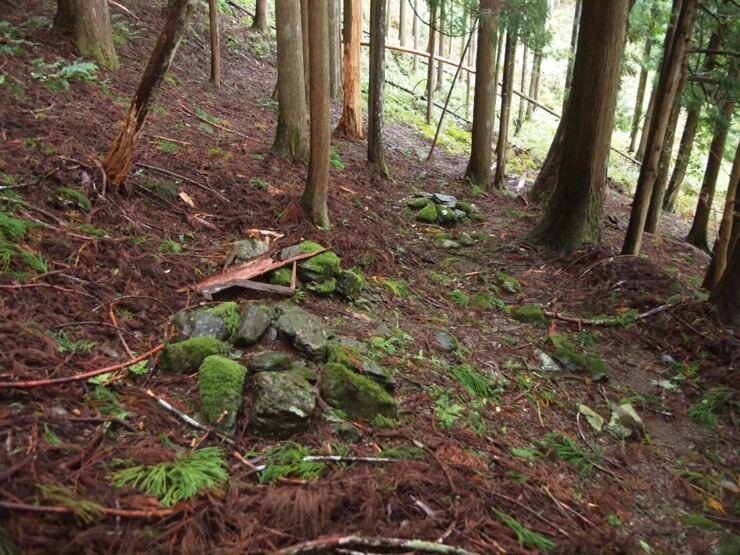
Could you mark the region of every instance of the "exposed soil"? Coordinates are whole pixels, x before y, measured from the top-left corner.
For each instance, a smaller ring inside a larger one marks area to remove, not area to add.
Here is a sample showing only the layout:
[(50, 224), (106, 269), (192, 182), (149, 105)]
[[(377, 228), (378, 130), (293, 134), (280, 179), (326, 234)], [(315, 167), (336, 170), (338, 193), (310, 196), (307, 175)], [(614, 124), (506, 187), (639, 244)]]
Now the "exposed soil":
[[(387, 163), (394, 180), (382, 180), (366, 159), (365, 142), (334, 135), (332, 143), (345, 168), (332, 168), (329, 205), (334, 227), (319, 231), (289, 209), (301, 193), (307, 171), (270, 152), (276, 117), (270, 98), (275, 80), (274, 43), (225, 17), (222, 90), (208, 85), (207, 19), (200, 13), (179, 52), (137, 150), (130, 197), (107, 191), (99, 164), (117, 132), (163, 20), (155, 1), (127, 0), (128, 14), (111, 4), (116, 19), (134, 33), (117, 46), (122, 67), (114, 72), (98, 70), (96, 82), (70, 81), (69, 89), (54, 91), (30, 74), (39, 64), (79, 58), (69, 39), (49, 29), (53, 1), (0, 2), (0, 14), (28, 44), (1, 59), (0, 173), (13, 178), (0, 187), (0, 196), (22, 195), (23, 203), (3, 201), (17, 216), (38, 221), (20, 247), (46, 259), (48, 270), (0, 277), (0, 381), (44, 380), (119, 364), (166, 341), (173, 313), (204, 302), (197, 294), (175, 292), (223, 266), (231, 241), (247, 237), (252, 228), (284, 233), (275, 249), (309, 238), (327, 246), (370, 278), (369, 302), (354, 304), (306, 295), (301, 305), (321, 316), (337, 331), (363, 340), (389, 333), (398, 340), (381, 361), (396, 372), (401, 413), (396, 428), (379, 428), (357, 421), (361, 439), (348, 443), (317, 413), (308, 432), (292, 439), (318, 454), (333, 454), (340, 447), (360, 457), (416, 447), (422, 456), (385, 463), (328, 464), (315, 481), (289, 477), (264, 485), (248, 463), (280, 442), (255, 435), (243, 417), (230, 445), (192, 428), (150, 399), (148, 389), (188, 414), (198, 414), (196, 377), (118, 372), (106, 385), (126, 414), (115, 413), (88, 380), (26, 389), (0, 388), (0, 547), (9, 539), (24, 553), (267, 553), (318, 538), (355, 535), (435, 541), (479, 553), (533, 553), (491, 509), (499, 510), (556, 544), (555, 553), (646, 553), (708, 553), (730, 532), (739, 533), (737, 414), (724, 410), (715, 427), (701, 427), (685, 414), (702, 393), (719, 383), (737, 390), (740, 336), (718, 325), (697, 288), (708, 260), (679, 240), (687, 222), (664, 215), (666, 236), (646, 239), (641, 257), (618, 256), (630, 200), (616, 187), (609, 189), (604, 243), (561, 259), (526, 242), (527, 233), (539, 216), (539, 209), (507, 191), (491, 191), (471, 199), (470, 185), (460, 179), (466, 160), (439, 149), (431, 166), (403, 153), (429, 147), (410, 129), (389, 125)], [(223, 446), (232, 473), (228, 490), (210, 492), (168, 508), (134, 488), (115, 489), (109, 482), (113, 468), (167, 461), (195, 446)], [(416, 223), (404, 210), (407, 197), (420, 190), (449, 193), (476, 203), (488, 220), (454, 230), (485, 232), (490, 237), (454, 253), (432, 245), (438, 227)], [(586, 320), (669, 306), (632, 324), (593, 326), (552, 317), (549, 329), (516, 322), (502, 307), (459, 306), (451, 292), (489, 293), (497, 270), (518, 278), (523, 294), (495, 293), (509, 307), (538, 302), (555, 314)], [(558, 332), (586, 345), (606, 361), (611, 379), (602, 386), (579, 374), (549, 374), (541, 371), (534, 349), (552, 350), (547, 335)], [(631, 401), (647, 426), (646, 438), (622, 442), (594, 432), (575, 413), (582, 402), (608, 418), (610, 402)], [(481, 406), (449, 372), (449, 366), (463, 362), (498, 376), (500, 393)], [(571, 439), (599, 462), (585, 475), (539, 442), (554, 432)], [(49, 488), (53, 485), (107, 508), (85, 520)], [(448, 429), (435, 411), (440, 392), (466, 408)], [(441, 349), (432, 337), (435, 327), (450, 331), (464, 347), (455, 355)], [(89, 212), (59, 195), (59, 188), (77, 189), (93, 202)], [(716, 531), (686, 524), (686, 516), (700, 514), (716, 524)], [(89, 349), (60, 349), (59, 331), (73, 342), (87, 341)], [(188, 195), (194, 206), (162, 191), (162, 180)], [(387, 278), (402, 282), (411, 294), (401, 296), (382, 284)], [(231, 294), (232, 300), (280, 302), (247, 293)], [(219, 128), (194, 117), (196, 108), (218, 119)], [(683, 372), (676, 392), (657, 385)], [(166, 239), (178, 242), (182, 252), (168, 251)], [(542, 452), (532, 459), (521, 455), (522, 448)]]

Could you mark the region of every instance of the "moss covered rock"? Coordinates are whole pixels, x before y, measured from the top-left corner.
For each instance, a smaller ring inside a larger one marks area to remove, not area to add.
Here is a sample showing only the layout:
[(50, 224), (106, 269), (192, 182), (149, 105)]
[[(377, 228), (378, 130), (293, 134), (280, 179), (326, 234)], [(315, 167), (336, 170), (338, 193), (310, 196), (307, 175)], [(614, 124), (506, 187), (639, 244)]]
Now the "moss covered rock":
[(253, 355), (247, 360), (247, 367), (251, 372), (256, 373), (270, 371), (280, 371), (289, 370), (293, 365), (294, 360), (291, 356), (285, 353), (277, 351), (264, 351)]
[(306, 429), (316, 404), (317, 396), (315, 388), (305, 379), (301, 372), (262, 372), (255, 377), (256, 395), (255, 403), (250, 413), (250, 423), (260, 433), (278, 437), (285, 437)]
[(228, 301), (220, 304), (214, 307), (207, 309), (207, 312), (222, 319), (226, 325), (229, 334), (233, 334), (237, 327), (240, 319), (239, 307), (237, 303), (232, 301)]
[(210, 310), (202, 309), (196, 310), (182, 311), (174, 316), (173, 323), (177, 332), (186, 338), (211, 336), (223, 340), (227, 339), (229, 335), (228, 327), (225, 321), (221, 316), (213, 314)]
[(555, 347), (555, 353), (551, 356), (567, 371), (573, 373), (580, 373), (587, 372), (594, 383), (608, 380), (608, 369), (605, 361), (596, 354), (580, 352), (566, 337), (558, 334), (552, 334), (548, 337)]
[(396, 386), (395, 380), (389, 371), (355, 349), (350, 347), (333, 344), (329, 344), (327, 351), (327, 361), (341, 364), (347, 368), (367, 377), (371, 379), (388, 391), (393, 391)]
[(527, 304), (519, 307), (513, 311), (512, 316), (515, 320), (522, 322), (545, 327), (549, 326), (549, 320), (544, 314), (542, 306), (531, 304)]
[(429, 203), (416, 214), (416, 220), (427, 223), (435, 223), (437, 220), (437, 210), (433, 203)]
[(337, 287), (335, 291), (347, 299), (352, 300), (358, 299), (363, 293), (366, 287), (366, 281), (362, 273), (356, 270), (349, 270), (341, 272), (337, 280)]
[(421, 197), (416, 197), (408, 200), (406, 205), (410, 208), (415, 209), (420, 209), (425, 207), (431, 203), (430, 199)]
[(464, 212), (469, 215), (470, 214), (479, 212), (479, 210), (475, 204), (468, 202), (462, 201), (458, 201), (455, 206), (455, 208), (460, 210)]
[(521, 292), (522, 288), (520, 282), (515, 278), (503, 272), (500, 271), (495, 273), (495, 282), (499, 287), (505, 291), (513, 294), (517, 294)]
[[(218, 423), (219, 429), (230, 430), (235, 426), (236, 418), (244, 399), (244, 384), (247, 373), (247, 368), (227, 358), (217, 355), (213, 355), (206, 358), (200, 366), (198, 381), (201, 405), (201, 412), (205, 420), (211, 425)], [(226, 416), (222, 417), (226, 410)]]
[(438, 220), (442, 223), (453, 223), (457, 221), (457, 216), (454, 209), (440, 204), (436, 206), (437, 216)]
[(275, 325), (279, 331), (292, 339), (293, 344), (301, 355), (307, 358), (318, 361), (324, 360), (329, 339), (332, 335), (331, 331), (326, 328), (318, 317), (296, 306), (283, 306), (279, 317)]
[(254, 238), (238, 241), (233, 244), (235, 262), (243, 262), (255, 258), (260, 255), (269, 252), (269, 245), (264, 241)]
[(242, 347), (252, 345), (258, 341), (267, 329), (275, 315), (274, 311), (268, 307), (261, 305), (252, 305), (241, 318), (235, 331), (230, 340), (234, 345)]
[(379, 415), (388, 418), (395, 418), (397, 414), (397, 403), (380, 385), (368, 378), (351, 371), (342, 364), (334, 363), (328, 363), (324, 369), (321, 389), (323, 398), (329, 405), (342, 410), (352, 418), (358, 417), (372, 421)]
[(318, 282), (313, 281), (306, 284), (306, 289), (310, 291), (315, 294), (323, 296), (327, 296), (333, 293), (337, 288), (337, 280), (333, 277), (331, 277), (322, 281)]
[(208, 356), (228, 353), (229, 349), (226, 344), (212, 336), (205, 336), (188, 339), (177, 343), (171, 343), (166, 346), (161, 359), (162, 364), (164, 369), (170, 372), (177, 373), (194, 373)]
[[(330, 251), (324, 251), (312, 257), (299, 261), (297, 265), (297, 270), (298, 278), (305, 282), (321, 282), (328, 278), (337, 276), (341, 270), (341, 259), (334, 253)], [(313, 252), (325, 248), (321, 245), (312, 241), (305, 241), (297, 245), (282, 250), (281, 255), (282, 260), (301, 254)]]

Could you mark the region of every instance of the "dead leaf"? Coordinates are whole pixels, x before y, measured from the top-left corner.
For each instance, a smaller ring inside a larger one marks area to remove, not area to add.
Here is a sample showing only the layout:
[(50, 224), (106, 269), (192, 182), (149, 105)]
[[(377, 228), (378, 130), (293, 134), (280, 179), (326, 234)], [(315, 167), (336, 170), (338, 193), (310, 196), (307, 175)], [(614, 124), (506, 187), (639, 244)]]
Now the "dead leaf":
[(195, 209), (195, 205), (193, 201), (189, 195), (185, 192), (179, 192), (179, 197), (189, 206)]

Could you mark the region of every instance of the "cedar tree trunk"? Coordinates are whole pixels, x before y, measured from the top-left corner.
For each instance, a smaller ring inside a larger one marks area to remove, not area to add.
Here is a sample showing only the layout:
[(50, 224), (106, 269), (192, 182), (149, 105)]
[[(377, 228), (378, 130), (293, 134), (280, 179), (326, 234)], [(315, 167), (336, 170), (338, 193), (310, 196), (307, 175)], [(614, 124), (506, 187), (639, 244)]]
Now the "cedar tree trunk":
[(508, 135), (511, 107), (511, 99), (513, 87), (517, 36), (513, 33), (507, 30), (506, 37), (506, 42), (503, 65), (503, 79), (499, 131), (496, 152), (496, 168), (493, 182), (495, 187), (502, 190), (504, 186), (504, 177), (508, 144)]
[(622, 252), (622, 254), (638, 255), (640, 251), (643, 231), (650, 199), (658, 171), (658, 165), (672, 106), (683, 75), (686, 69), (687, 48), (693, 29), (693, 22), (698, 0), (674, 0), (674, 5), (680, 2), (680, 9), (673, 32), (667, 33), (658, 88), (647, 141), (647, 146), (638, 181)]
[(176, 53), (190, 17), (196, 7), (196, 0), (176, 0), (163, 27), (136, 92), (127, 115), (118, 134), (104, 160), (103, 167), (115, 190), (118, 190), (132, 163), (133, 151), (136, 143), (142, 131), (151, 107), (154, 102), (158, 91)]
[(384, 140), (385, 136), (383, 107), (385, 88), (385, 32), (386, 4), (384, 0), (371, 0), (370, 56), (368, 102), (368, 160), (377, 165), (382, 176), (389, 176), (385, 161), (385, 155)]
[(93, 58), (108, 68), (117, 68), (119, 65), (112, 38), (112, 30), (107, 0), (58, 0), (58, 7), (53, 26), (59, 31), (71, 33), (77, 46), (83, 55)]
[(730, 252), (726, 269), (722, 277), (710, 296), (710, 301), (714, 303), (717, 309), (720, 319), (729, 325), (740, 326), (740, 241), (736, 241)]
[(691, 107), (688, 112), (680, 142), (676, 160), (670, 182), (667, 188), (662, 210), (673, 213), (675, 209), (682, 183), (688, 166), (699, 119), (700, 107)]
[(361, 14), (361, 0), (344, 0), (344, 27), (343, 31), (344, 45), (344, 82), (343, 111), (337, 128), (350, 137), (363, 138), (360, 53), (362, 27)]
[(302, 49), (304, 76), (305, 96), (307, 100), (310, 98), (310, 70), (309, 47), (309, 39), (308, 4), (309, 0), (300, 0), (302, 35), (302, 40), (303, 44)]
[(478, 47), (476, 59), (476, 73), (470, 158), (465, 175), (473, 183), (485, 189), (489, 188), (491, 181), (491, 160), (495, 102), (496, 94), (496, 84), (494, 80), (494, 57), (499, 4), (497, 0), (481, 0), (478, 35)]
[[(446, 19), (446, 5), (444, 1), (439, 3), (440, 16), (439, 21), (438, 46), (438, 57), (440, 58), (444, 57), (444, 53), (445, 35), (444, 35)], [(436, 65), (437, 74), (435, 90), (441, 91), (444, 85), (444, 64), (442, 61), (438, 61)]]
[(640, 142), (634, 157), (639, 161), (643, 160), (647, 145), (647, 140), (654, 111), (656, 97), (658, 89), (659, 80), (656, 78), (653, 83), (653, 84), (647, 110), (645, 114), (642, 130), (640, 134)]
[[(524, 91), (526, 86), (526, 78), (528, 55), (528, 45), (524, 44), (521, 76), (520, 87), (521, 91)], [(519, 101), (518, 116), (515, 128), (514, 135), (518, 135), (524, 122), (525, 99), (520, 97)]]
[(436, 6), (430, 6), (430, 23), (428, 45), (429, 58), (428, 59), (426, 91), (427, 96), (426, 119), (427, 124), (431, 124), (434, 89), (434, 73), (435, 59), (436, 17)]
[(584, 243), (599, 243), (602, 237), (603, 225), (603, 206), (606, 188), (607, 165), (617, 97), (622, 54), (629, 10), (629, 0), (583, 0), (582, 15), (574, 64), (572, 86), (563, 120), (562, 156), (557, 174), (557, 182), (543, 217), (532, 233), (533, 241), (564, 254), (569, 254)]
[(575, 5), (571, 34), (571, 41), (564, 88), (565, 94), (565, 101), (566, 103), (572, 82), (574, 62), (577, 49), (577, 39), (579, 31), (579, 27), (581, 18), (582, 4), (582, 0), (576, 0)]
[(210, 24), (211, 46), (211, 71), (210, 82), (214, 84), (218, 89), (221, 85), (221, 68), (220, 45), (219, 25), (218, 21), (217, 0), (209, 0), (209, 14)]
[(648, 233), (654, 234), (658, 234), (658, 227), (665, 195), (666, 188), (672, 155), (674, 147), (676, 130), (681, 109), (679, 94), (677, 94), (672, 110), (659, 160), (659, 168), (652, 194), (646, 218), (645, 229)]
[(268, 30), (268, 21), (267, 4), (267, 0), (256, 0), (255, 13), (254, 20), (253, 18), (252, 28), (266, 33)]
[(407, 9), (406, 0), (400, 0), (399, 17), (399, 42), (400, 46), (405, 47), (406, 45), (406, 31), (407, 23), (406, 19)]
[(637, 91), (636, 100), (632, 123), (630, 139), (629, 151), (633, 152), (636, 146), (636, 140), (641, 121), (648, 74), (648, 70), (653, 41), (652, 37), (653, 23), (651, 23), (648, 30), (648, 35), (645, 41), (643, 52), (642, 62)]
[(337, 99), (341, 96), (342, 90), (342, 65), (340, 19), (341, 15), (340, 4), (340, 0), (329, 0), (329, 57), (330, 79), (330, 98)]
[[(528, 93), (528, 96), (534, 100), (537, 100), (538, 96), (539, 82), (541, 73), (542, 53), (537, 50), (534, 55), (533, 65)], [(536, 105), (532, 103), (527, 103), (525, 115), (525, 121), (530, 120), (532, 114), (536, 109)]]
[(303, 44), (300, 8), (299, 3), (277, 1), (275, 7), (278, 71), (277, 93), (278, 99), (278, 120), (274, 148), (277, 152), (286, 153), (292, 161), (307, 161), (309, 152), (308, 131), (302, 49)]
[(310, 157), (307, 183), (301, 198), (301, 206), (308, 217), (315, 225), (327, 229), (330, 225), (327, 201), (328, 194), (330, 145), (331, 130), (330, 125), (329, 66), (328, 4), (325, 0), (312, 2), (308, 16), (309, 30), (309, 45), (311, 80), (310, 91)]
[[(412, 26), (413, 42), (413, 46), (414, 50), (418, 50), (419, 42), (419, 36), (418, 9), (418, 0), (414, 0), (414, 12)], [(413, 66), (413, 71), (416, 72), (418, 68), (418, 56), (414, 55)]]

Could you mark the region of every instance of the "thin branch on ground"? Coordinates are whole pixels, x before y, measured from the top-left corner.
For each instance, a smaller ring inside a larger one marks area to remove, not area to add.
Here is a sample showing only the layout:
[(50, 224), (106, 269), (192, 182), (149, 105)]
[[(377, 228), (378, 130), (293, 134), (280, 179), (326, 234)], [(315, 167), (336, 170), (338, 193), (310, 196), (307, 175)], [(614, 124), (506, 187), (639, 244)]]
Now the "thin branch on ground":
[(316, 553), (324, 553), (331, 549), (344, 548), (375, 548), (405, 552), (441, 554), (450, 555), (478, 555), (473, 552), (460, 548), (422, 540), (394, 538), (351, 536), (331, 536), (302, 543), (276, 551), (272, 555), (294, 555)]

